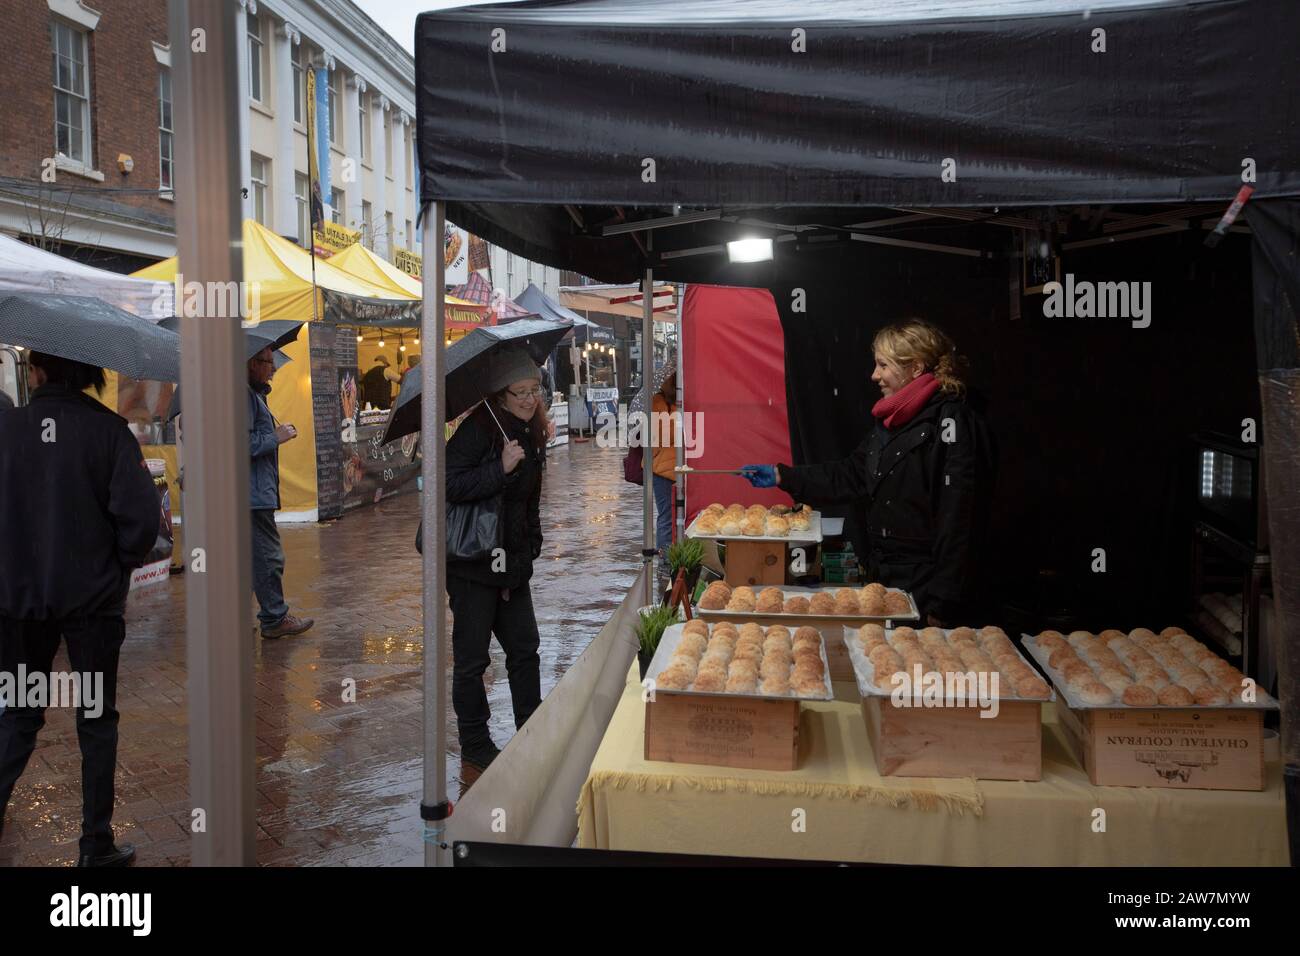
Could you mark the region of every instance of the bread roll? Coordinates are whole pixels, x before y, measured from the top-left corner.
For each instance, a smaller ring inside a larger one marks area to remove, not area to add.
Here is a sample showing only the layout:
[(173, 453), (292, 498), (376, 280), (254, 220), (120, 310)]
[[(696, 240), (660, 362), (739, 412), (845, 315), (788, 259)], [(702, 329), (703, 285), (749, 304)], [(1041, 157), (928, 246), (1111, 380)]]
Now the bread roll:
[(810, 610), (810, 603), (807, 597), (800, 595), (788, 597), (784, 603), (784, 613), (791, 614), (808, 614)]
[(1158, 703), (1158, 698), (1155, 690), (1141, 684), (1132, 684), (1123, 691), (1121, 698), (1124, 704), (1135, 707), (1155, 707)]
[(1193, 696), (1187, 689), (1175, 684), (1169, 684), (1157, 693), (1159, 705), (1170, 707), (1189, 707), (1195, 703)]
[(1099, 681), (1094, 680), (1080, 683), (1077, 688), (1073, 688), (1079, 699), (1085, 704), (1101, 706), (1113, 703), (1114, 697), (1112, 691)]
[(842, 589), (836, 596), (834, 600), (834, 613), (838, 616), (858, 616), (861, 611), (856, 593), (847, 589)]
[(726, 610), (730, 611), (749, 612), (755, 611), (756, 605), (755, 600), (751, 597), (733, 594), (731, 599), (726, 606)]
[(888, 615), (903, 615), (911, 613), (911, 605), (906, 594), (900, 591), (890, 591), (886, 594), (885, 601), (885, 613)]
[(817, 592), (810, 598), (810, 613), (814, 615), (825, 616), (833, 616), (835, 612), (835, 602), (833, 597), (829, 594), (825, 592)]
[(1216, 706), (1229, 704), (1229, 697), (1221, 689), (1207, 683), (1193, 691), (1193, 698), (1195, 703), (1200, 706)]
[(1036, 675), (1032, 675), (1016, 681), (1015, 688), (1016, 696), (1027, 699), (1032, 699), (1044, 700), (1050, 698), (1050, 690), (1046, 682)]
[(746, 676), (739, 676), (735, 677), (728, 677), (725, 687), (725, 692), (731, 694), (755, 694), (758, 689), (758, 681), (754, 678)]
[(692, 690), (703, 693), (720, 693), (726, 690), (727, 678), (724, 672), (711, 670), (699, 672), (692, 686)]
[(764, 526), (764, 534), (771, 537), (784, 537), (788, 535), (790, 529), (788, 521), (785, 518), (777, 516), (769, 516), (765, 519)]
[(655, 678), (655, 688), (659, 690), (684, 690), (689, 686), (693, 677), (688, 677), (685, 671), (675, 667), (668, 667)]
[(697, 518), (695, 525), (695, 532), (699, 534), (710, 535), (715, 535), (719, 534), (721, 525), (717, 516), (712, 514), (703, 514)]
[(769, 696), (788, 696), (790, 691), (789, 681), (787, 676), (783, 675), (773, 675), (763, 679), (760, 685), (759, 690), (762, 695)]
[(784, 605), (784, 597), (778, 589), (768, 588), (759, 595), (755, 607), (756, 611), (762, 613), (782, 613)]

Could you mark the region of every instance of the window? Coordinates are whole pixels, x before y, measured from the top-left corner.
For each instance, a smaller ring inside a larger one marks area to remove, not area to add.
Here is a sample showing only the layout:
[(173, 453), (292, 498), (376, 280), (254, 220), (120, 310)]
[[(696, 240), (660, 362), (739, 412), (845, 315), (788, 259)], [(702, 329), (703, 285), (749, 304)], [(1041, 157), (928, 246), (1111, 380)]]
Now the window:
[(390, 250), (396, 248), (397, 244), (395, 240), (394, 229), (394, 218), (392, 212), (387, 212), (385, 218), (385, 225), (386, 233), (385, 238)]
[(338, 121), (340, 116), (338, 105), (342, 102), (341, 86), (342, 70), (336, 69), (329, 73), (327, 102), (329, 130), (329, 140), (332, 145), (343, 146), (343, 140), (342, 131), (339, 127)]
[(170, 70), (164, 69), (159, 72), (159, 149), (160, 167), (159, 188), (164, 191), (171, 191), (173, 187), (173, 140), (172, 99)]
[(362, 201), (362, 221), (360, 225), (360, 229), (363, 243), (366, 247), (373, 250), (374, 246), (372, 226), (372, 207), (370, 201)]
[(270, 179), (270, 160), (252, 153), (250, 166), (253, 207), (253, 217), (260, 224), (267, 225), (267, 207), (268, 183)]
[(262, 21), (260, 15), (249, 12), (247, 16), (249, 85), (249, 94), (251, 99), (259, 103), (263, 103), (263, 58)]
[(393, 150), (391, 147), (391, 139), (389, 118), (389, 114), (384, 114), (382, 120), (382, 136), (384, 137), (385, 151), (385, 159), (384, 172), (387, 176), (391, 177), (393, 173)]
[(331, 189), (331, 211), (330, 218), (333, 223), (342, 225), (344, 222), (345, 209), (344, 211), (345, 196), (342, 190), (335, 188)]
[(90, 92), (86, 34), (62, 22), (54, 21), (52, 25), (53, 69), (53, 83), (55, 91), (56, 151), (87, 168), (92, 165), (90, 142)]
[(295, 173), (295, 198), (297, 217), (297, 234), (300, 244), (305, 248), (310, 248), (310, 208), (308, 200), (309, 190), (309, 181), (307, 175), (302, 173)]
[(291, 60), (293, 83), (294, 109), (294, 123), (305, 124), (306, 109), (305, 104), (306, 86), (303, 62), (303, 44), (300, 43), (292, 49)]
[(370, 131), (369, 114), (367, 106), (368, 94), (358, 90), (357, 100), (358, 104), (358, 132), (359, 159), (367, 162), (370, 154)]
[[(404, 179), (406, 188), (413, 189), (413, 153), (411, 143), (408, 139), (408, 131), (407, 127), (403, 127), (403, 132), (401, 137), (404, 167)], [(413, 136), (413, 128), (409, 132)]]
[(405, 240), (403, 244), (405, 248), (410, 249), (412, 244), (413, 225), (412, 220), (408, 219), (405, 222)]

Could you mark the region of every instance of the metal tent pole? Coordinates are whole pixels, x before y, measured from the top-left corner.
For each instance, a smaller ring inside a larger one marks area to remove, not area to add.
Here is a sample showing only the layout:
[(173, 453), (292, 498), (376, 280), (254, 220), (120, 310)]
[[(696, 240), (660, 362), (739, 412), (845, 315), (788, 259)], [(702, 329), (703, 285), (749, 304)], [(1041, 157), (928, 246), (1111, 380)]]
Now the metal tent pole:
[(421, 812), (423, 823), (425, 866), (446, 866), (452, 861), (445, 843), (447, 821), (450, 811), (446, 788), (446, 689), (447, 655), (445, 569), (445, 402), (443, 386), (446, 365), (444, 296), (445, 262), (442, 252), (446, 204), (437, 202), (425, 206), (422, 225), (426, 267), (423, 271), (422, 341), (435, 344), (421, 364), (422, 374), (422, 513), (424, 525), (423, 590), (424, 773)]
[[(185, 501), (187, 656), (192, 853), (192, 866), (254, 865), (256, 828), (253, 711), (253, 632), (249, 613), (250, 541), (246, 386), (247, 374), (239, 316), (198, 315), (183, 316), (181, 369), (184, 383), (187, 481)], [(240, 7), (225, 0), (171, 0), (169, 18), (175, 90), (176, 229), (179, 280), (223, 283), (242, 279), (241, 159), (240, 112), (246, 109), (238, 51), (246, 41), (235, 21)], [(191, 53), (191, 26), (206, 30), (207, 53)], [(182, 314), (182, 296), (177, 296), (177, 314)]]
[[(674, 339), (676, 359), (676, 404), (683, 426), (678, 435), (678, 443), (676, 453), (676, 463), (679, 467), (685, 465), (685, 430), (684, 389), (683, 328), (682, 324), (683, 302), (686, 286), (682, 283), (677, 290), (677, 318), (674, 330)], [(688, 478), (685, 473), (679, 473), (674, 488), (676, 508), (677, 540), (684, 540), (685, 516), (685, 497)]]
[[(642, 555), (646, 586), (645, 605), (652, 605), (655, 586), (653, 563), (655, 552), (655, 546), (653, 449), (651, 443), (652, 432), (648, 427), (644, 438), (645, 451), (643, 458), (643, 514), (644, 522)], [(646, 358), (651, 355), (653, 330), (653, 271), (648, 267), (645, 272), (643, 302), (642, 329), (643, 405), (648, 421), (652, 421), (652, 398), (653, 361)]]

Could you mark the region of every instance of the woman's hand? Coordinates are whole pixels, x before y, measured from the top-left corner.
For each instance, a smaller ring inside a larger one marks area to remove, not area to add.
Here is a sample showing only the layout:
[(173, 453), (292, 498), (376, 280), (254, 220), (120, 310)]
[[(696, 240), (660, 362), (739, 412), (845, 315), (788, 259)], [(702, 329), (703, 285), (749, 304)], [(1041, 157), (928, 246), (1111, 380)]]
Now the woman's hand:
[(518, 441), (513, 440), (504, 446), (502, 453), (502, 465), (504, 474), (510, 474), (518, 465), (524, 457), (524, 452)]
[(754, 488), (768, 488), (775, 487), (779, 481), (779, 472), (776, 465), (744, 465), (740, 471), (742, 477), (746, 478)]

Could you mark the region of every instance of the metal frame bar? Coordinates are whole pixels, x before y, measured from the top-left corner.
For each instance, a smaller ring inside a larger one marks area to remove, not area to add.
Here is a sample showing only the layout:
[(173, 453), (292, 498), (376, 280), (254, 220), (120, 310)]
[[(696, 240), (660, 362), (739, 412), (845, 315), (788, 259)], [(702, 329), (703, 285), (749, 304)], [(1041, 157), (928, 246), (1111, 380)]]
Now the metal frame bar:
[[(445, 203), (437, 201), (423, 210), (422, 243), (432, 267), (424, 269), (421, 333), (423, 341), (435, 344), (422, 359), (421, 434), (423, 489), (421, 507), (424, 525), (422, 622), (423, 626), (424, 735), (423, 804), (430, 807), (448, 806), (446, 768), (448, 636), (446, 632), (445, 491), (445, 402), (443, 386), (446, 364), (444, 343), (445, 311), (442, 307), (446, 268), (443, 256), (433, 252), (441, 250), (445, 219)], [(424, 822), (424, 865), (449, 866), (452, 860), (446, 842), (447, 823), (443, 820)]]
[[(186, 456), (185, 543), (190, 560), (202, 548), (203, 565), (191, 564), (186, 577), (186, 646), (191, 806), (204, 814), (203, 830), (191, 833), (192, 866), (256, 865), (255, 775), (252, 623), (249, 614), (251, 533), (249, 505), (246, 370), (239, 316), (182, 318), (182, 375), (186, 391)], [(242, 280), (242, 212), (240, 196), (242, 81), (236, 52), (246, 40), (236, 25), (237, 6), (224, 0), (170, 0), (169, 36), (189, 38), (192, 23), (205, 26), (210, 53), (190, 56), (188, 39), (173, 46), (175, 121), (176, 234), (179, 274), (204, 282)]]
[(723, 211), (719, 208), (645, 220), (631, 221), (601, 227), (601, 236), (611, 236), (677, 226), (720, 219)]
[[(655, 581), (653, 558), (650, 553), (655, 546), (653, 449), (651, 445), (652, 433), (643, 436), (644, 449), (643, 460), (643, 569), (646, 573), (645, 606), (653, 604)], [(646, 267), (643, 287), (642, 346), (643, 407), (648, 417), (652, 411), (653, 347), (653, 269)]]
[(1177, 224), (1163, 225), (1158, 227), (1122, 234), (1075, 241), (1062, 244), (1062, 250), (1068, 250), (1103, 245), (1107, 245), (1137, 239), (1186, 231), (1190, 228), (1186, 221)]

